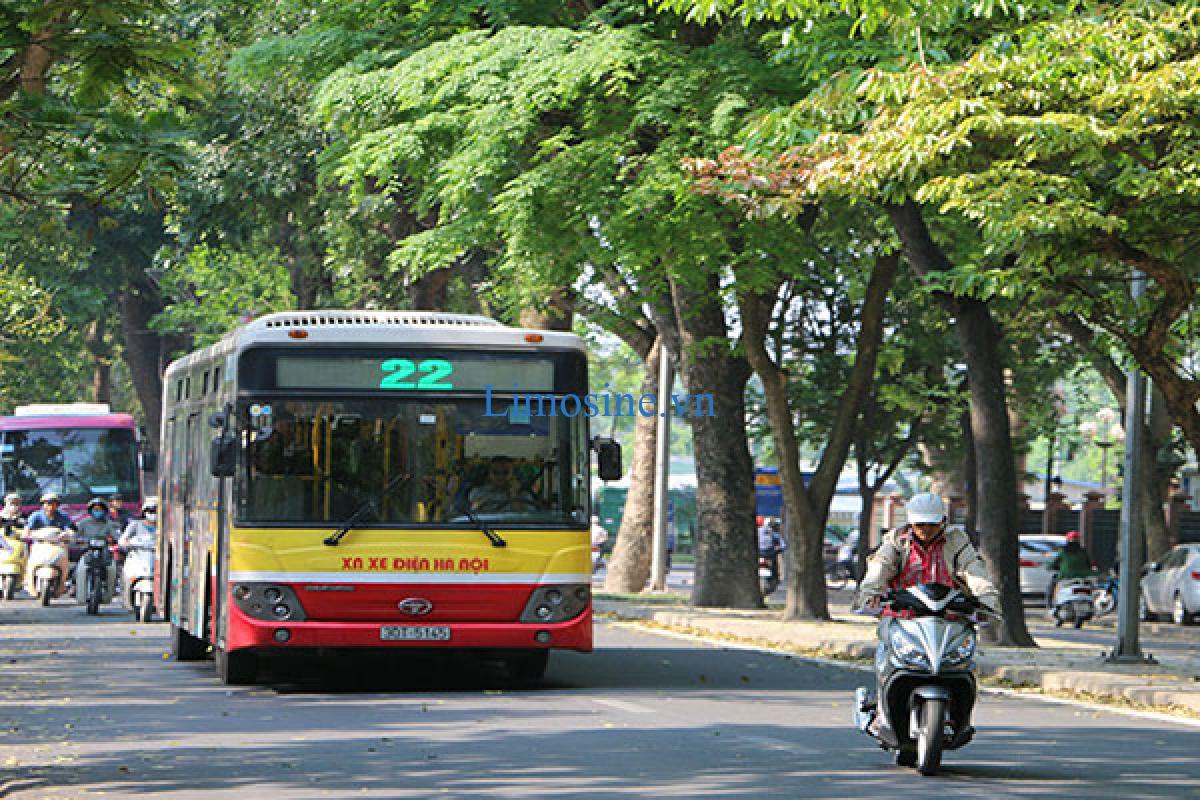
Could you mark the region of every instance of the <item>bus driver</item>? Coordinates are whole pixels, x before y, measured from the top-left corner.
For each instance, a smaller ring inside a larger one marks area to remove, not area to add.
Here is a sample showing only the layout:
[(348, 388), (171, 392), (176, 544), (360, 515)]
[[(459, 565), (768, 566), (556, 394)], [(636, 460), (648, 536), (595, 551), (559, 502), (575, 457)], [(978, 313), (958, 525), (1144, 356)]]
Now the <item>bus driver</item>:
[(527, 494), (520, 489), (515, 477), (513, 460), (506, 456), (498, 456), (491, 459), (485, 483), (470, 490), (467, 499), (469, 508), (475, 512), (489, 513), (527, 510), (531, 505)]

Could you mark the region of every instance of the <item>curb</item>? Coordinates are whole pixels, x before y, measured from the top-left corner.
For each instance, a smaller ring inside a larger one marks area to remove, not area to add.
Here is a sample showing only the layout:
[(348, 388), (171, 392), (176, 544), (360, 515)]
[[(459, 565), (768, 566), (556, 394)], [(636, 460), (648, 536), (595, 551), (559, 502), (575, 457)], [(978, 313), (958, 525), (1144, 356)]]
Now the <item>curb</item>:
[[(1087, 653), (1061, 654), (1047, 649), (1021, 652), (1032, 658), (1041, 653), (1067, 660), (1064, 665), (1016, 664), (996, 660), (984, 652), (978, 657), (976, 672), (981, 681), (1073, 697), (1150, 707), (1174, 715), (1200, 717), (1200, 676), (1183, 676), (1156, 668), (1114, 667), (1112, 672), (1089, 669), (1095, 656)], [(709, 635), (750, 644), (770, 643), (774, 647), (816, 656), (872, 662), (877, 646), (873, 633), (873, 624), (845, 621), (789, 623), (754, 612), (715, 613), (710, 611), (652, 607), (595, 599), (595, 613), (611, 615), (624, 621), (643, 622), (700, 635)]]

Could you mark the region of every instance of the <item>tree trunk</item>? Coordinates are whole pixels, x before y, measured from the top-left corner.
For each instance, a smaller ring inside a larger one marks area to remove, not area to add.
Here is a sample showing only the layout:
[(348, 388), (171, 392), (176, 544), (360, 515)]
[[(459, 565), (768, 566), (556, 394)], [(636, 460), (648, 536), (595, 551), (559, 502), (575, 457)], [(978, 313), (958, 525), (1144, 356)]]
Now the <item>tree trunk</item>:
[(1034, 642), (1026, 627), (1019, 578), (1018, 549), (1019, 513), (1016, 471), (1006, 400), (1006, 385), (998, 348), (1002, 335), (986, 304), (972, 298), (958, 298), (956, 328), (970, 374), (969, 388), (976, 477), (977, 523), (982, 554), (999, 591), (1003, 624), (986, 630), (992, 632), (997, 643), (1020, 646), (1035, 646)]
[[(955, 330), (967, 367), (976, 483), (977, 519), (982, 555), (999, 593), (1003, 624), (984, 629), (992, 640), (1002, 645), (1037, 646), (1027, 630), (1019, 581), (1018, 546), (1019, 520), (1015, 463), (1006, 398), (1006, 387), (999, 350), (1002, 334), (986, 303), (970, 297), (938, 294), (955, 318)], [(910, 201), (900, 206), (890, 206), (888, 211), (910, 262), (921, 275), (947, 271), (953, 266), (932, 238), (917, 204)]]
[(411, 308), (415, 310), (448, 311), (448, 290), (450, 279), (454, 272), (452, 268), (446, 267), (431, 270), (412, 282), (408, 288), (409, 297)]
[(966, 507), (964, 525), (965, 530), (973, 541), (978, 541), (979, 527), (978, 523), (979, 515), (978, 475), (976, 465), (976, 452), (973, 432), (971, 426), (970, 414), (966, 412), (963, 416), (963, 422), (962, 426), (965, 445), (963, 456), (963, 474), (964, 498)]
[(529, 307), (522, 310), (519, 316), (519, 323), (522, 327), (561, 331), (570, 331), (572, 327), (575, 307), (575, 291), (567, 286), (553, 290), (547, 300), (544, 308), (537, 308)]
[[(652, 557), (654, 497), (655, 453), (657, 438), (657, 421), (654, 416), (638, 416), (635, 421), (634, 444), (628, 490), (620, 528), (608, 567), (605, 586), (608, 591), (628, 593), (642, 591), (650, 577)], [(661, 355), (661, 340), (656, 340), (645, 359), (641, 391), (642, 395), (657, 393), (659, 362)]]
[(789, 569), (788, 597), (783, 618), (829, 619), (824, 562), (824, 531), (837, 480), (844, 467), (860, 412), (873, 384), (876, 361), (883, 334), (883, 319), (887, 298), (898, 270), (899, 256), (880, 256), (871, 273), (861, 311), (854, 367), (844, 389), (820, 462), (807, 487), (801, 472), (798, 438), (790, 402), (786, 371), (768, 354), (765, 343), (771, 311), (776, 303), (775, 291), (739, 297), (744, 329), (743, 338), (747, 357), (762, 381), (773, 435), (779, 457), (786, 513)]
[[(696, 567), (692, 604), (699, 606), (762, 608), (757, 571), (757, 545), (754, 521), (754, 493), (753, 468), (745, 427), (744, 391), (751, 372), (745, 358), (730, 351), (728, 333), (716, 275), (705, 275), (701, 287), (694, 276), (670, 277), (672, 302), (678, 326), (680, 376), (687, 391), (693, 394), (711, 393), (713, 411), (689, 409), (687, 419), (692, 427), (697, 474)], [(660, 409), (660, 413), (672, 413), (669, 407)]]
[(1152, 397), (1149, 422), (1147, 429), (1145, 455), (1148, 468), (1143, 471), (1141, 506), (1145, 533), (1145, 561), (1159, 561), (1170, 548), (1170, 536), (1164, 505), (1166, 492), (1174, 475), (1174, 465), (1162, 465), (1156, 456), (1162, 449), (1170, 446), (1172, 427), (1165, 403), (1160, 392), (1152, 385)]
[(89, 325), (85, 334), (85, 346), (92, 361), (91, 400), (96, 403), (111, 403), (111, 353), (107, 339), (106, 320), (100, 316)]
[(164, 336), (148, 327), (150, 319), (165, 308), (162, 299), (155, 288), (145, 281), (128, 288), (120, 297), (119, 304), (125, 361), (145, 420), (147, 450), (159, 452), (163, 390), (162, 375), (168, 361), (178, 352), (190, 347), (190, 338), (182, 336)]
[(877, 491), (873, 485), (860, 481), (860, 495), (862, 508), (859, 519), (859, 540), (857, 550), (857, 559), (856, 578), (860, 578), (865, 574), (867, 555), (877, 544), (874, 526), (874, 508)]
[[(1163, 491), (1173, 475), (1159, 467), (1156, 454), (1171, 441), (1172, 422), (1164, 397), (1158, 386), (1151, 383), (1150, 421), (1143, 429), (1147, 468), (1140, 471), (1137, 489), (1141, 503), (1141, 520), (1146, 545), (1145, 556), (1147, 561), (1157, 560), (1170, 548), (1169, 533), (1165, 515)], [(1126, 406), (1127, 374), (1108, 353), (1098, 346), (1092, 329), (1075, 315), (1059, 314), (1059, 324), (1085, 354), (1102, 377), (1124, 416)]]
[(313, 274), (313, 267), (316, 262), (301, 252), (302, 242), (298, 242), (298, 229), (292, 212), (288, 212), (285, 221), (280, 224), (279, 246), (289, 277), (290, 288), (297, 310), (310, 310), (316, 307), (318, 283), (317, 276)]

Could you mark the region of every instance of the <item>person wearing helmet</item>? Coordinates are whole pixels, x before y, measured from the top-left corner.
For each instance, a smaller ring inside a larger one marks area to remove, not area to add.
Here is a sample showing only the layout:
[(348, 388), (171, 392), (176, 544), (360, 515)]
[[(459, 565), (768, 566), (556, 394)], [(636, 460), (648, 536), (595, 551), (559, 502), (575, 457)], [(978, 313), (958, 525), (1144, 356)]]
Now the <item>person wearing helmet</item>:
[[(107, 501), (97, 496), (89, 501), (85, 515), (79, 518), (76, 525), (77, 530), (76, 545), (84, 549), (90, 540), (102, 538), (110, 545), (116, 544), (119, 533), (116, 522), (111, 516)], [(84, 602), (83, 592), (86, 583), (83, 579), (86, 560), (80, 557), (75, 566), (75, 585), (79, 602)], [(115, 567), (111, 550), (104, 549), (104, 563), (110, 572), (108, 586), (112, 588), (115, 584)]]
[(157, 527), (158, 503), (156, 498), (147, 498), (142, 507), (142, 518), (132, 520), (126, 527), (118, 542), (122, 549), (145, 546), (154, 548), (157, 538)]
[(4, 499), (4, 505), (0, 512), (0, 525), (7, 530), (18, 527), (24, 528), (25, 520), (21, 510), (22, 498), (19, 493), (12, 492), (7, 494)]
[(77, 522), (78, 539), (83, 543), (94, 538), (103, 538), (114, 544), (120, 532), (115, 521), (111, 516), (108, 504), (104, 499), (96, 497), (89, 500), (86, 513)]
[(1097, 571), (1090, 557), (1082, 545), (1080, 531), (1073, 530), (1067, 533), (1065, 543), (1061, 550), (1047, 563), (1046, 569), (1054, 575), (1047, 597), (1048, 606), (1053, 608), (1054, 589), (1057, 583), (1066, 580), (1079, 579), (1096, 576)]
[(41, 498), (42, 508), (30, 515), (25, 527), (27, 537), (32, 531), (47, 527), (54, 527), (63, 530), (75, 530), (76, 526), (67, 515), (60, 510), (61, 501), (59, 495), (54, 492), (45, 492)]
[(932, 581), (959, 587), (971, 594), (990, 614), (999, 615), (998, 592), (988, 577), (984, 562), (963, 530), (947, 530), (945, 507), (940, 497), (930, 492), (912, 496), (906, 507), (908, 524), (885, 535), (880, 546), (868, 561), (866, 573), (860, 585), (856, 604), (860, 607), (874, 607), (879, 605), (882, 594), (889, 589), (901, 589)]

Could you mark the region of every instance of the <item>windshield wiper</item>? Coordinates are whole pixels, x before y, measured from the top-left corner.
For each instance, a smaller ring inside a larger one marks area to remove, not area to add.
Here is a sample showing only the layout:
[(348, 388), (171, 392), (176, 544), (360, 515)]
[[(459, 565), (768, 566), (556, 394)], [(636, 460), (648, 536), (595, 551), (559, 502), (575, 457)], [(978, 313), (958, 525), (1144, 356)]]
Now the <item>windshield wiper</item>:
[(411, 477), (409, 474), (400, 474), (395, 477), (379, 494), (367, 499), (343, 524), (340, 530), (323, 540), (324, 544), (328, 546), (337, 546), (342, 538), (370, 511), (374, 510), (378, 501), (382, 499), (403, 481)]
[(492, 530), (488, 525), (478, 518), (468, 505), (465, 505), (460, 507), (471, 522), (480, 528), (481, 532), (486, 536), (494, 547), (507, 547), (507, 542)]

